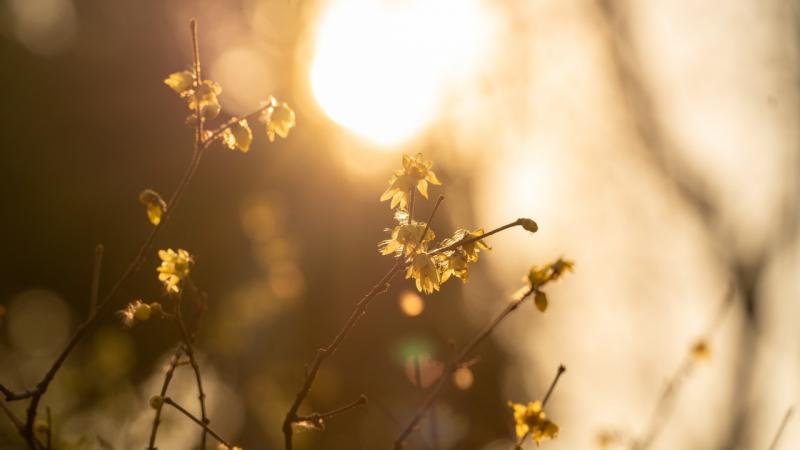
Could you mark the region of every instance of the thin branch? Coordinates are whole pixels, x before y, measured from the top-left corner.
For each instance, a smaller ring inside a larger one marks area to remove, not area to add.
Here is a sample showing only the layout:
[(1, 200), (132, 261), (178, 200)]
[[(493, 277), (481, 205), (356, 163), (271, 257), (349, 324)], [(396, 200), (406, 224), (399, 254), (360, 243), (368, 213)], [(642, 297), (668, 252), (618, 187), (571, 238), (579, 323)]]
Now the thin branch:
[(225, 130), (230, 129), (235, 124), (243, 120), (251, 120), (259, 116), (264, 111), (272, 105), (266, 103), (254, 111), (243, 116), (237, 116), (231, 117), (228, 121), (211, 132), (203, 141), (203, 148), (205, 149), (225, 132)]
[[(198, 398), (200, 406), (202, 422), (206, 425), (210, 423), (207, 413), (205, 400), (206, 396), (203, 387), (201, 372), (195, 356), (192, 344), (192, 339), (186, 329), (182, 316), (180, 298), (176, 307), (176, 318), (184, 346), (184, 350), (188, 358), (194, 373), (198, 392)], [(207, 435), (205, 427), (201, 435), (201, 448), (206, 449), (206, 439)]]
[[(518, 299), (508, 304), (483, 331), (473, 338), (473, 339), (447, 366), (444, 371), (440, 376), (436, 384), (424, 402), (418, 409), (410, 421), (400, 433), (394, 444), (394, 449), (399, 450), (403, 448), (405, 440), (414, 430), (420, 421), (431, 407), (440, 394), (447, 382), (460, 365), (466, 362), (472, 351), (489, 336), (506, 317), (519, 307), (535, 290), (529, 289)], [(504, 229), (517, 224), (513, 223), (500, 228)]]
[(366, 396), (362, 394), (359, 398), (348, 404), (325, 413), (316, 413), (306, 416), (298, 416), (297, 419), (298, 422), (308, 421), (320, 425), (326, 420), (361, 406), (366, 405), (368, 401)]
[(371, 301), (378, 295), (386, 291), (390, 282), (403, 268), (403, 259), (398, 258), (390, 270), (370, 290), (356, 305), (342, 328), (327, 347), (318, 349), (312, 362), (306, 370), (305, 380), (294, 401), (286, 415), (282, 428), (284, 435), (285, 450), (292, 450), (292, 424), (298, 421), (297, 411), (309, 393), (321, 366), (326, 359), (335, 353), (350, 332), (364, 315)]
[(220, 443), (224, 445), (229, 448), (233, 448), (233, 446), (207, 425), (169, 397), (163, 399), (164, 403), (169, 405), (173, 407), (182, 413), (202, 428), (206, 432), (216, 439)]
[(481, 240), (512, 227), (517, 226), (523, 226), (528, 221), (532, 221), (531, 219), (519, 218), (519, 219), (492, 230), (481, 235), (462, 239), (447, 246), (438, 248), (426, 253), (430, 256), (449, 251), (459, 247), (465, 245)]
[(99, 282), (104, 248), (102, 244), (97, 244), (95, 248), (93, 266), (90, 288), (90, 304), (89, 315), (93, 314), (96, 310), (97, 306), (99, 291)]
[[(687, 352), (676, 371), (665, 386), (657, 401), (644, 432), (638, 439), (632, 439), (631, 450), (646, 450), (652, 445), (659, 433), (662, 425), (667, 421), (676, 395), (685, 380), (692, 372), (695, 366), (695, 357), (691, 352)], [(701, 341), (707, 342), (717, 333), (727, 313), (732, 308), (735, 290), (731, 284), (727, 290), (722, 302), (708, 324), (704, 336)]]
[(563, 365), (559, 365), (557, 373), (552, 382), (542, 401), (542, 408), (544, 408), (548, 401), (556, 385), (560, 378), (566, 371), (566, 367), (562, 364)]
[[(180, 365), (179, 361), (183, 351), (181, 343), (170, 360), (169, 366), (165, 374), (164, 380), (160, 392), (160, 397), (165, 398), (175, 370)], [(158, 430), (160, 424), (160, 420), (163, 407), (162, 403), (155, 408), (155, 415), (151, 430), (149, 442), (147, 450), (156, 450), (155, 443)]]
[(788, 408), (775, 434), (771, 444), (767, 450), (776, 450), (781, 437), (789, 420), (794, 412), (794, 406)]
[[(566, 367), (562, 364), (563, 365), (559, 365), (557, 373), (554, 378), (543, 399), (541, 407), (543, 411), (556, 385), (560, 378), (566, 371)], [(521, 449), (523, 444), (525, 440), (530, 434), (530, 430), (527, 430), (517, 441), (513, 449)]]

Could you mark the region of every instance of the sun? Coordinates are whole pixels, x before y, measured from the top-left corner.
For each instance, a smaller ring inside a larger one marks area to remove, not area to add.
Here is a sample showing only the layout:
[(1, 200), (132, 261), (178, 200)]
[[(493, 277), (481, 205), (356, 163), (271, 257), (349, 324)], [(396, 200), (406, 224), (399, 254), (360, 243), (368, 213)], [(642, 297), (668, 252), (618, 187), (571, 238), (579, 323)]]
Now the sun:
[(334, 0), (322, 15), (317, 30), (310, 73), (310, 82), (313, 95), (322, 109), (332, 120), (382, 148), (397, 146), (419, 134), (436, 119), (444, 101), (458, 82), (476, 71), (486, 46), (489, 22), (487, 13), (477, 0)]

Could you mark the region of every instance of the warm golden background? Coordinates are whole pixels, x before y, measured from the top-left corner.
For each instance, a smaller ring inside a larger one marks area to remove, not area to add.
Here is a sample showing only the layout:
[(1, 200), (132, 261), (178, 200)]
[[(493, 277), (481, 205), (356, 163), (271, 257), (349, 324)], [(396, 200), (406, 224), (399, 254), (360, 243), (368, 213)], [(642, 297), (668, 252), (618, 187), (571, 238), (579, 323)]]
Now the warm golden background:
[[(366, 393), (370, 406), (333, 420), (325, 432), (300, 435), (298, 449), (385, 449), (424, 395), (405, 371), (410, 355), (446, 359), (449, 339), (463, 344), (503, 306), (530, 265), (564, 255), (576, 261), (576, 273), (551, 291), (551, 308), (543, 316), (530, 305), (515, 314), (478, 353), (468, 389), (450, 388), (437, 405), (435, 434), (428, 421), (409, 449), (509, 449), (514, 426), (506, 402), (541, 398), (559, 362), (569, 368), (548, 405), (562, 432), (546, 449), (592, 449), (601, 430), (642, 433), (664, 385), (715, 314), (730, 283), (736, 300), (711, 342), (712, 358), (683, 383), (653, 449), (766, 450), (787, 408), (798, 403), (800, 379), (800, 3), (784, 0), (591, 1), (587, 0), (331, 0), (143, 1), (7, 0), (0, 7), (2, 221), (0, 249), (0, 381), (14, 388), (30, 387), (86, 314), (94, 245), (102, 242), (106, 249), (101, 289), (106, 291), (136, 251), (149, 226), (135, 196), (145, 187), (171, 193), (191, 155), (192, 131), (183, 124), (186, 109), (161, 80), (191, 63), (188, 19), (199, 19), (204, 72), (223, 86), (221, 102), (229, 115), (252, 111), (270, 93), (291, 103), (299, 116), (289, 139), (269, 146), (261, 134), (247, 156), (219, 149), (210, 153), (158, 245), (187, 248), (197, 256), (192, 278), (210, 294), (211, 306), (199, 341), (214, 426), (247, 449), (281, 449), (280, 423), (314, 351), (337, 331), (352, 305), (391, 264), (375, 250), (392, 215), (378, 199), (404, 151), (433, 158), (446, 200), (434, 226), (442, 237), (457, 227), (492, 228), (519, 217), (533, 217), (541, 227), (535, 236), (516, 229), (495, 237), (465, 286), (454, 280), (424, 301), (422, 314), (410, 317), (399, 305), (413, 283), (396, 281), (322, 373), (307, 405), (325, 411)], [(128, 331), (111, 316), (71, 357), (44, 400), (60, 436), (96, 449), (105, 441), (117, 449), (144, 448), (152, 414), (146, 402), (157, 389), (177, 337), (165, 324), (151, 321)], [(191, 448), (198, 435), (194, 426), (169, 410), (159, 448)], [(134, 298), (160, 298), (152, 258), (118, 298), (120, 306)], [(173, 395), (194, 407), (191, 373), (180, 371)], [(800, 421), (790, 419), (778, 450), (800, 449)], [(22, 445), (8, 423), (0, 421), (0, 448)]]

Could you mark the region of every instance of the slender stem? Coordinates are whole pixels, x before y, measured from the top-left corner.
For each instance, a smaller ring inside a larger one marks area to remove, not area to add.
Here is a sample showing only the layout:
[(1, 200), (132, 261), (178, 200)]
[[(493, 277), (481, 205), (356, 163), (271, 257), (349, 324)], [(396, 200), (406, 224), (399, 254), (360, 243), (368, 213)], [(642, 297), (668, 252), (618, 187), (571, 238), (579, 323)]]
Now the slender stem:
[(233, 446), (207, 425), (169, 397), (164, 398), (164, 403), (173, 407), (182, 413), (191, 420), (201, 427), (206, 432), (216, 439), (220, 443), (224, 445), (229, 448), (233, 448)]
[(99, 291), (99, 282), (104, 248), (102, 244), (97, 244), (95, 248), (93, 267), (90, 289), (90, 304), (89, 315), (93, 314), (97, 307)]
[[(662, 391), (658, 399), (644, 431), (640, 437), (632, 440), (631, 450), (646, 450), (652, 445), (659, 433), (663, 424), (667, 422), (676, 395), (685, 380), (692, 372), (695, 366), (695, 360), (691, 352), (687, 352), (679, 366)], [(727, 312), (732, 308), (735, 291), (734, 286), (729, 286), (719, 307), (707, 326), (704, 336), (704, 340), (710, 340), (720, 327)]]
[[(184, 350), (188, 358), (194, 373), (198, 392), (198, 398), (200, 406), (202, 423), (206, 424), (210, 423), (207, 413), (205, 401), (206, 396), (203, 387), (201, 372), (195, 356), (192, 344), (192, 339), (186, 329), (182, 316), (180, 298), (176, 307), (176, 320), (178, 324), (184, 346)], [(207, 430), (204, 428), (201, 434), (201, 449), (206, 449)]]
[(307, 416), (298, 416), (296, 421), (308, 421), (321, 424), (323, 421), (341, 414), (361, 406), (366, 405), (368, 401), (366, 396), (362, 394), (359, 398), (348, 404), (325, 413), (317, 413)]
[(318, 349), (312, 362), (307, 368), (304, 382), (285, 417), (282, 428), (284, 435), (285, 450), (291, 450), (293, 445), (292, 438), (293, 433), (292, 424), (298, 421), (297, 411), (309, 393), (319, 370), (324, 361), (336, 352), (350, 332), (364, 315), (371, 301), (380, 294), (386, 292), (390, 282), (402, 269), (404, 265), (402, 259), (398, 258), (391, 268), (370, 290), (356, 305), (342, 328), (327, 347)]
[(566, 371), (566, 367), (563, 365), (559, 365), (557, 373), (552, 382), (542, 401), (542, 408), (544, 408), (550, 397), (556, 385), (560, 378)]
[[(179, 361), (183, 351), (181, 343), (170, 360), (170, 363), (165, 375), (160, 392), (160, 397), (165, 398), (175, 370), (179, 366)], [(160, 421), (163, 405), (163, 404), (155, 408), (154, 420), (151, 429), (149, 442), (147, 450), (156, 450), (155, 443)]]
[(768, 450), (776, 450), (781, 437), (789, 420), (794, 412), (794, 406), (788, 408), (775, 434), (770, 446), (769, 446)]
[(236, 116), (232, 117), (225, 123), (214, 130), (204, 139), (203, 144), (204, 148), (206, 148), (224, 133), (225, 130), (231, 128), (235, 124), (242, 120), (252, 120), (258, 116), (270, 106), (269, 104), (265, 104), (252, 112), (243, 116)]
[[(518, 299), (508, 304), (493, 320), (483, 331), (473, 338), (471, 342), (458, 353), (458, 354), (447, 366), (434, 387), (426, 399), (396, 439), (394, 445), (395, 450), (402, 449), (407, 438), (414, 430), (420, 421), (431, 407), (440, 394), (442, 390), (457, 368), (462, 364), (466, 362), (472, 351), (490, 335), (505, 318), (515, 310), (534, 292), (533, 289), (529, 289)], [(513, 226), (513, 224), (504, 227)]]
[[(548, 401), (557, 383), (564, 372), (566, 372), (566, 368), (563, 364), (560, 365), (556, 374), (542, 401), (542, 408), (543, 410)], [(522, 445), (525, 440), (530, 434), (530, 430), (528, 430), (518, 439), (515, 445), (514, 449), (520, 449)]]
[(475, 242), (486, 238), (492, 235), (500, 232), (506, 229), (516, 226), (522, 226), (525, 220), (530, 220), (521, 218), (514, 221), (492, 230), (481, 235), (462, 239), (447, 246), (438, 248), (427, 252), (428, 255), (433, 255), (449, 251), (461, 246)]

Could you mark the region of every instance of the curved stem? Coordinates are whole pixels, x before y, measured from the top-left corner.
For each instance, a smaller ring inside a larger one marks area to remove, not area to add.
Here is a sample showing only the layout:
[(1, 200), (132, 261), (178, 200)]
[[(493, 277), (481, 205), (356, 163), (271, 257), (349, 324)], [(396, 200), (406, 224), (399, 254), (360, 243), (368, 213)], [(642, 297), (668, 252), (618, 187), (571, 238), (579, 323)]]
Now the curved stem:
[[(519, 307), (535, 290), (529, 288), (519, 299), (508, 304), (481, 333), (474, 337), (470, 343), (465, 347), (459, 353), (447, 366), (439, 378), (436, 384), (426, 399), (396, 439), (393, 448), (396, 450), (402, 449), (407, 438), (413, 431), (441, 393), (445, 385), (460, 365), (466, 362), (473, 350), (489, 336), (506, 317)], [(511, 224), (501, 228), (507, 228), (515, 224)]]
[(293, 433), (292, 424), (297, 422), (299, 417), (297, 411), (308, 395), (314, 382), (320, 367), (326, 359), (335, 353), (350, 332), (364, 315), (371, 301), (380, 294), (386, 292), (390, 281), (401, 271), (404, 265), (402, 259), (398, 259), (392, 267), (370, 290), (356, 305), (342, 328), (327, 347), (319, 348), (310, 366), (306, 371), (305, 380), (294, 401), (286, 415), (283, 423), (284, 443), (286, 450), (291, 450), (293, 445), (292, 438)]
[(206, 424), (196, 417), (187, 410), (167, 396), (164, 400), (164, 404), (167, 404), (173, 407), (179, 411), (191, 420), (200, 426), (206, 432), (216, 439), (220, 443), (224, 445), (229, 448), (234, 448), (231, 444), (223, 438)]

